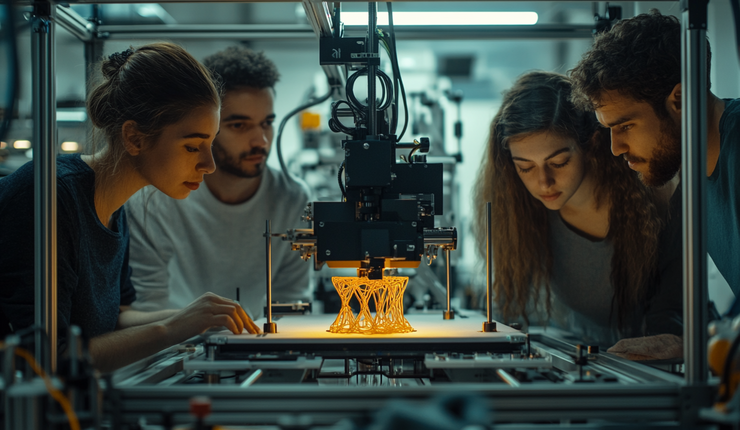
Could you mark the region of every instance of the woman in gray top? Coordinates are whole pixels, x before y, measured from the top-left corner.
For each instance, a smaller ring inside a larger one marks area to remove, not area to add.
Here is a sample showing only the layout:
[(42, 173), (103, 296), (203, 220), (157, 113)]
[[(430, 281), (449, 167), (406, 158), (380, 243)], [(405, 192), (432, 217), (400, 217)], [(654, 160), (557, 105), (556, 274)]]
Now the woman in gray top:
[(664, 333), (681, 334), (681, 302), (680, 231), (666, 226), (668, 204), (641, 183), (624, 161), (610, 154), (608, 130), (600, 128), (593, 114), (578, 111), (570, 101), (571, 84), (565, 76), (544, 72), (532, 72), (522, 76), (505, 95), (500, 109), (492, 121), (487, 149), (480, 170), (475, 195), (478, 205), (475, 227), (481, 250), (485, 242), (485, 202), (492, 201), (492, 230), (495, 306), (503, 320), (556, 326), (570, 331), (585, 342), (609, 347), (620, 339)]

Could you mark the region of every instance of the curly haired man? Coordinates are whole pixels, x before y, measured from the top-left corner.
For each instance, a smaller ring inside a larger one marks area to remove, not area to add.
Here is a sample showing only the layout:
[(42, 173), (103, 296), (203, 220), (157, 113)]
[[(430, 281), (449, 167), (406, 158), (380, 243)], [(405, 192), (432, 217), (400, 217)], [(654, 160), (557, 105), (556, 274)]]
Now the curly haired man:
[[(617, 23), (610, 31), (597, 36), (593, 46), (571, 72), (574, 88), (574, 101), (583, 108), (594, 111), (600, 123), (611, 130), (611, 148), (615, 156), (622, 156), (648, 186), (659, 187), (677, 178), (681, 165), (681, 101), (683, 96), (681, 81), (681, 29), (678, 19), (653, 11)], [(720, 99), (712, 93), (707, 87), (707, 200), (708, 252), (737, 297), (740, 287), (740, 266), (737, 259), (740, 254), (740, 133), (740, 99)], [(708, 49), (707, 74), (712, 54)]]
[[(204, 177), (204, 186), (192, 192), (188, 200), (172, 200), (160, 193), (140, 192), (127, 206), (131, 227), (130, 263), (138, 300), (132, 306), (144, 310), (180, 308), (207, 291), (234, 298), (239, 287), (241, 305), (253, 319), (261, 317), (266, 303), (265, 282), (264, 221), (270, 219), (275, 232), (298, 227), (310, 195), (305, 184), (288, 178), (280, 171), (266, 166), (273, 138), (275, 84), (280, 77), (276, 65), (262, 53), (239, 47), (230, 47), (206, 58), (203, 63), (222, 84), (224, 93), (220, 116), (220, 129), (212, 148), (217, 171)], [(272, 254), (274, 300), (291, 301), (310, 298), (312, 286), (310, 267), (286, 246), (274, 246)]]

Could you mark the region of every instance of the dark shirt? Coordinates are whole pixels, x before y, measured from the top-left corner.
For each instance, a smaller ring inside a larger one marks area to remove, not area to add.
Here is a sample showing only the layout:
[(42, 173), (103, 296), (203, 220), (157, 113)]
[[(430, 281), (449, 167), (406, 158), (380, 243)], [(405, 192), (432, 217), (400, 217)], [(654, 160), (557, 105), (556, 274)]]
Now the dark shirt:
[(728, 283), (736, 297), (740, 292), (740, 99), (725, 100), (725, 109), (719, 123), (720, 139), (720, 154), (715, 168), (707, 183), (707, 250), (720, 272)]
[[(110, 230), (100, 222), (94, 206), (95, 172), (77, 155), (61, 155), (57, 159), (57, 275), (58, 329), (59, 342), (63, 347), (67, 329), (71, 324), (81, 327), (84, 338), (92, 338), (114, 330), (118, 321), (119, 306), (131, 304), (135, 299), (135, 291), (131, 283), (128, 262), (129, 233), (124, 210), (120, 208), (112, 215)], [(12, 174), (0, 180), (0, 307), (1, 319), (9, 322), (11, 327), (0, 327), (0, 336), (32, 325), (34, 321), (34, 184), (33, 163), (29, 162)]]
[(585, 237), (563, 221), (557, 211), (550, 211), (550, 236), (553, 258), (553, 271), (550, 283), (554, 296), (553, 306), (554, 314), (549, 325), (568, 331), (581, 341), (605, 347), (613, 346), (619, 339), (670, 333), (681, 336), (683, 332), (683, 324), (681, 206), (681, 192), (679, 187), (671, 198), (666, 217), (665, 225), (658, 238), (658, 256), (656, 277), (647, 283), (645, 300), (628, 311), (622, 329), (617, 327), (613, 305), (614, 297), (614, 288), (611, 281), (612, 259), (614, 250), (611, 238), (595, 241)]
[[(681, 185), (679, 184), (670, 199), (665, 225), (659, 236), (658, 253), (657, 282), (649, 284), (644, 311), (644, 329), (643, 336), (649, 336), (668, 333), (683, 337), (683, 279), (682, 196)], [(633, 333), (634, 338), (641, 334)]]

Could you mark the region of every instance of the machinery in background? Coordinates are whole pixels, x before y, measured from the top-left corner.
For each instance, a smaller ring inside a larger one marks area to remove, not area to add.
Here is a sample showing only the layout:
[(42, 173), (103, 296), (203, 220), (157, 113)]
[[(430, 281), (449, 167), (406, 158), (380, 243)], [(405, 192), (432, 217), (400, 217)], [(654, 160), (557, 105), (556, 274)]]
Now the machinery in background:
[[(59, 363), (58, 372), (50, 377), (43, 369), (43, 363), (39, 363), (31, 352), (33, 344), (33, 334), (40, 329), (33, 326), (8, 336), (0, 345), (2, 352), (2, 372), (0, 376), (0, 393), (3, 406), (1, 428), (12, 429), (68, 428), (75, 430), (92, 428), (100, 429), (103, 419), (103, 388), (106, 384), (102, 381), (98, 372), (94, 370), (83, 341), (79, 327), (73, 326), (68, 330), (67, 341), (67, 351)], [(112, 383), (107, 384), (112, 389)]]

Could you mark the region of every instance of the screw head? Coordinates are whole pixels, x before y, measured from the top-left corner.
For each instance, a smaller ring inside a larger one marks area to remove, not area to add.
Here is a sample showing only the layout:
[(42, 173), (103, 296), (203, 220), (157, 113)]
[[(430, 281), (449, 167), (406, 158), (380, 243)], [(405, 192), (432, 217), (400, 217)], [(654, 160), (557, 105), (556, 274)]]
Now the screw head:
[(412, 227), (416, 227), (417, 225), (417, 223), (415, 222), (413, 222), (411, 223)]
[(326, 250), (325, 254), (328, 256), (332, 255), (331, 254), (331, 251), (330, 250)]
[(370, 146), (369, 143), (365, 142), (363, 145), (363, 148), (367, 150), (367, 148), (368, 150)]
[(320, 222), (319, 225), (320, 227), (324, 227), (324, 222)]

